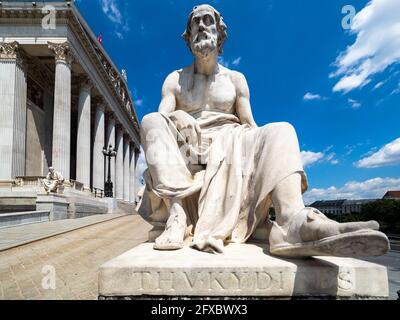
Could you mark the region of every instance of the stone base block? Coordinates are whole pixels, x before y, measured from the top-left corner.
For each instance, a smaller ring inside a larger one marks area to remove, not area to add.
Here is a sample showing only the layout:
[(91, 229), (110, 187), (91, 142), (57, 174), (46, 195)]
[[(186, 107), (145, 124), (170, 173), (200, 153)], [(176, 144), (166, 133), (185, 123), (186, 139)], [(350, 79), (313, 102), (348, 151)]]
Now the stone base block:
[(66, 198), (69, 203), (68, 212), (68, 217), (72, 219), (76, 218), (80, 218), (93, 215), (100, 214), (104, 214), (108, 213), (108, 206), (104, 199), (100, 198), (94, 198), (89, 195), (85, 195), (84, 192), (69, 190), (65, 192)]
[(108, 209), (108, 213), (113, 213), (116, 208), (117, 210), (117, 200), (114, 198), (104, 198), (104, 200), (107, 204)]
[(281, 298), (334, 298), (339, 299), (364, 298), (368, 299), (375, 298), (384, 299), (388, 297), (388, 277), (386, 267), (350, 258), (318, 257), (303, 259), (282, 259), (269, 256), (267, 246), (252, 244), (232, 244), (226, 247), (224, 255), (214, 255), (194, 250), (187, 247), (178, 251), (155, 251), (151, 242), (141, 245), (102, 265), (99, 274), (99, 298), (107, 299), (151, 297), (155, 299), (173, 297), (225, 297)]
[(69, 204), (64, 195), (54, 194), (38, 194), (36, 202), (36, 209), (39, 211), (50, 211), (50, 221), (68, 219), (68, 208)]

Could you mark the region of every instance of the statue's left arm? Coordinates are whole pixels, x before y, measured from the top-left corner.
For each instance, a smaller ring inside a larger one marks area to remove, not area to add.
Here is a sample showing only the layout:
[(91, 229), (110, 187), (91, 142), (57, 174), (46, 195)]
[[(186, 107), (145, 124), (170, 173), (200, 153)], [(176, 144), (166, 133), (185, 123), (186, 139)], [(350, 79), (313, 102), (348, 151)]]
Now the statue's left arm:
[(240, 120), (241, 124), (247, 124), (253, 127), (258, 127), (254, 120), (251, 108), (250, 101), (250, 94), (246, 79), (244, 75), (238, 72), (233, 71), (232, 80), (236, 88), (237, 95), (236, 100), (236, 112)]

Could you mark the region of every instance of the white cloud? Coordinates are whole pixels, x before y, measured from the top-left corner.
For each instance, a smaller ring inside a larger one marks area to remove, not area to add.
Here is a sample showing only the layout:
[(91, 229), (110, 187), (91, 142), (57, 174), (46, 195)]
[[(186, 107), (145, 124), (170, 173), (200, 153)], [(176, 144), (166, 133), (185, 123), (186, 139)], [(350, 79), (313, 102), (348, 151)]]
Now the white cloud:
[(357, 109), (361, 107), (361, 103), (356, 100), (352, 99), (348, 99), (348, 103), (350, 104), (353, 109)]
[(335, 159), (336, 155), (337, 154), (333, 152), (329, 154), (325, 157), (324, 161), (328, 162), (334, 165), (338, 164), (339, 162), (339, 160)]
[(231, 66), (235, 67), (239, 66), (242, 60), (242, 58), (241, 56), (231, 60), (226, 60), (223, 56), (219, 56), (218, 59), (218, 63), (222, 65), (227, 68), (230, 68)]
[(320, 100), (322, 99), (321, 95), (317, 94), (313, 94), (313, 93), (308, 92), (303, 96), (303, 100), (305, 101)]
[(324, 157), (324, 153), (320, 152), (314, 153), (316, 152), (308, 151), (301, 151), (301, 157), (303, 164), (304, 167), (308, 167), (322, 159)]
[(237, 66), (239, 66), (241, 62), (242, 58), (243, 57), (239, 57), (235, 59), (234, 59), (232, 63), (232, 65)]
[(374, 86), (373, 91), (378, 89), (384, 85), (385, 81), (380, 81), (382, 82), (379, 82)]
[(400, 178), (381, 178), (376, 178), (360, 182), (354, 181), (350, 181), (340, 188), (333, 186), (323, 189), (314, 188), (307, 192), (303, 196), (304, 202), (308, 205), (315, 201), (320, 200), (352, 199), (375, 199), (382, 198), (388, 190), (396, 190), (400, 189)]
[(128, 22), (124, 17), (120, 9), (119, 10), (118, 0), (100, 0), (100, 4), (104, 13), (111, 22), (115, 24), (115, 29), (114, 33), (119, 39), (123, 39), (123, 32), (127, 32), (130, 30)]
[(120, 39), (123, 39), (124, 38), (122, 33), (117, 31), (115, 31), (115, 35)]
[(400, 81), (397, 86), (398, 87), (394, 89), (391, 93), (391, 95), (397, 94), (400, 93)]
[(339, 163), (339, 160), (335, 159), (336, 155), (334, 152), (326, 153), (333, 148), (333, 146), (329, 146), (322, 152), (305, 151), (301, 151), (301, 157), (303, 165), (305, 168), (310, 166), (316, 163), (325, 163), (329, 162), (331, 164), (335, 165)]
[(123, 18), (121, 13), (118, 7), (117, 1), (115, 0), (101, 0), (101, 4), (102, 8), (103, 11), (112, 22), (118, 24), (123, 24)]
[(374, 168), (392, 165), (400, 165), (400, 137), (382, 147), (381, 149), (371, 155), (367, 156), (368, 157), (362, 159), (355, 163), (356, 167), (361, 168)]
[(338, 83), (334, 86), (333, 91), (337, 92), (341, 91), (345, 93), (357, 88), (361, 88), (371, 81), (372, 76), (383, 71), (388, 67), (393, 64), (400, 61), (400, 0), (371, 0), (355, 17), (351, 26), (350, 32), (357, 35), (356, 41), (337, 57), (336, 61), (337, 71), (330, 75), (333, 77), (340, 76), (341, 78)]
[(143, 106), (143, 99), (139, 99), (134, 101), (135, 106), (139, 107)]

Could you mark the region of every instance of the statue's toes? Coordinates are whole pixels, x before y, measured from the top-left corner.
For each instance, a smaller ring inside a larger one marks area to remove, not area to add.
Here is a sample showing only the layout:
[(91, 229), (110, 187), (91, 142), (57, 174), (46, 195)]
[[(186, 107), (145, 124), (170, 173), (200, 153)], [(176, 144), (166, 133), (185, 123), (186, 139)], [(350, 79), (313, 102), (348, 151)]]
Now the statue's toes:
[(374, 221), (369, 221), (365, 222), (356, 222), (342, 223), (339, 225), (339, 229), (340, 233), (344, 233), (357, 231), (359, 230), (366, 229), (379, 230), (379, 226), (378, 222)]

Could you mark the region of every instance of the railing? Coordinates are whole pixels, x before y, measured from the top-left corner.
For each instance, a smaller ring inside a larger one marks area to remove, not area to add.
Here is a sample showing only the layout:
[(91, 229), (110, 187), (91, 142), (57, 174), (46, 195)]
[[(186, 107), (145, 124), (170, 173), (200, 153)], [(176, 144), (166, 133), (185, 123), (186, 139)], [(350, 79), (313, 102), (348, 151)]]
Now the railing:
[(93, 188), (92, 191), (92, 193), (94, 193), (95, 198), (104, 198), (104, 190), (102, 189), (97, 188)]
[(71, 187), (75, 189), (75, 190), (82, 191), (84, 190), (84, 184), (75, 180), (71, 180)]
[(45, 178), (45, 176), (19, 176), (15, 178), (15, 185), (19, 187), (30, 186), (36, 186), (40, 187), (42, 185), (41, 180)]

